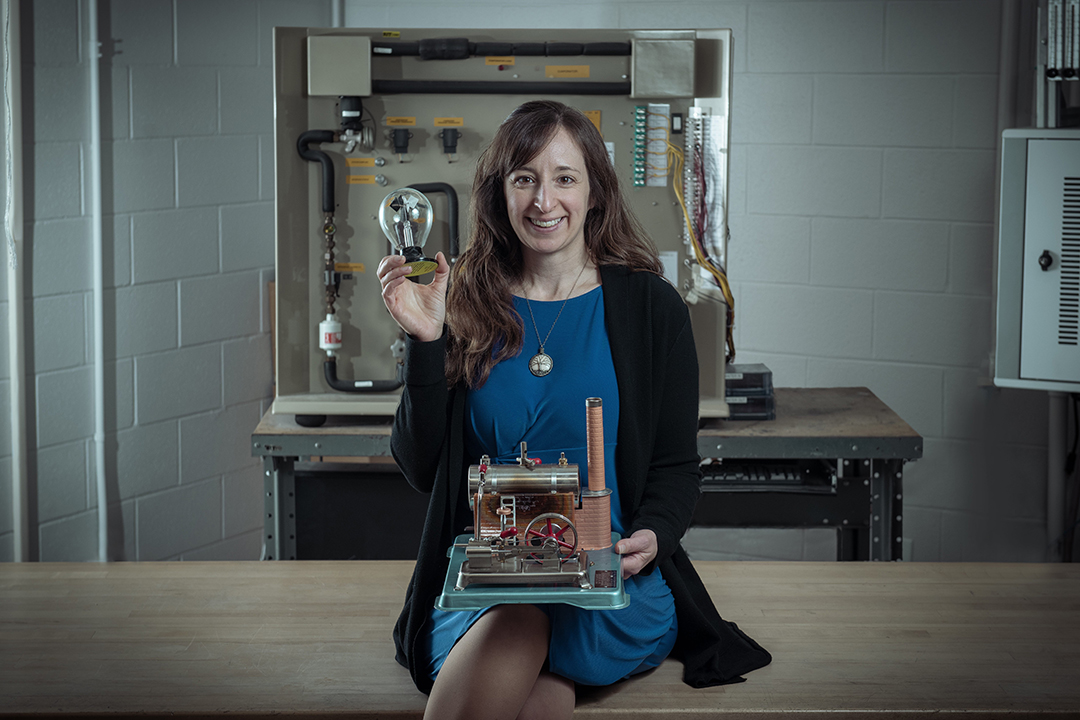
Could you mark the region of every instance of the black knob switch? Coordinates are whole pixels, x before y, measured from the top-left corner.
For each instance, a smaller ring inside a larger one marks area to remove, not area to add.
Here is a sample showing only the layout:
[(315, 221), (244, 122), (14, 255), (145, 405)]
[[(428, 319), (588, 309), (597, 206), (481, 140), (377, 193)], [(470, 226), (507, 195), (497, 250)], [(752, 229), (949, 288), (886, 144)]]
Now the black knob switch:
[(1038, 262), (1043, 271), (1048, 271), (1052, 266), (1054, 261), (1052, 255), (1049, 250), (1045, 250), (1039, 257)]

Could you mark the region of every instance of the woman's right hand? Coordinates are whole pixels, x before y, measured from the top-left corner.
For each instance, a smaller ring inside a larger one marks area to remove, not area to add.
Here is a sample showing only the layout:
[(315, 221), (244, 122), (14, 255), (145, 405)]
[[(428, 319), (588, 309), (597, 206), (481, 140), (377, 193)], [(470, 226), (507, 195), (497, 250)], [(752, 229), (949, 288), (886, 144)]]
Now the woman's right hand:
[(434, 258), (438, 264), (432, 282), (426, 285), (413, 282), (406, 277), (409, 271), (402, 255), (389, 255), (382, 259), (377, 270), (383, 300), (392, 317), (404, 331), (418, 340), (428, 342), (441, 337), (445, 320), (445, 304), (450, 268), (443, 253), (439, 251)]

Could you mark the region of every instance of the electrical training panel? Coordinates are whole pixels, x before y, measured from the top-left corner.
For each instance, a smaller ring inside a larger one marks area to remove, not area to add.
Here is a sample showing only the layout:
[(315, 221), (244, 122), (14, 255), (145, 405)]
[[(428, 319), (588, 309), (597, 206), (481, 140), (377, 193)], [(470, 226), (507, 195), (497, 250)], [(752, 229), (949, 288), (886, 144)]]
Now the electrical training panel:
[(731, 30), (564, 30), (275, 28), (276, 323), (275, 336), (276, 412), (301, 416), (394, 414), (397, 403), (403, 335), (383, 306), (376, 271), (380, 258), (395, 251), (379, 222), (381, 204), (391, 191), (411, 186), (429, 199), (434, 218), (423, 254), (432, 257), (441, 250), (451, 259), (468, 243), (468, 203), (477, 160), (502, 121), (517, 106), (532, 99), (555, 99), (584, 111), (601, 132), (631, 207), (660, 251), (666, 274), (689, 303), (699, 357), (703, 415), (725, 417), (724, 372), (730, 316), (726, 275), (728, 152), (730, 122)]

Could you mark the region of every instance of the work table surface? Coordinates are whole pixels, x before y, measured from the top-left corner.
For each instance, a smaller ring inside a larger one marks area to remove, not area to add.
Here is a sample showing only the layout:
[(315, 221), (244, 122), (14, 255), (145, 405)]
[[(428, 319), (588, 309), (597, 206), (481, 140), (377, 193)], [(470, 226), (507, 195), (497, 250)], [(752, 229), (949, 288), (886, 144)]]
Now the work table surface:
[[(776, 419), (766, 421), (703, 419), (698, 435), (699, 453), (704, 457), (745, 458), (868, 458), (913, 460), (922, 457), (922, 437), (869, 389), (862, 387), (833, 388), (774, 388)], [(256, 456), (302, 456), (307, 455), (388, 456), (391, 421), (389, 417), (331, 416), (323, 426), (312, 428), (298, 426), (292, 414), (277, 414), (267, 411), (254, 431), (252, 453)]]
[[(393, 657), (391, 633), (413, 565), (408, 561), (250, 563), (0, 564), (0, 714), (282, 715), (420, 718), (425, 700)], [(697, 562), (697, 566), (722, 615), (735, 622), (774, 654), (773, 665), (750, 674), (746, 683), (695, 691), (681, 683), (681, 663), (669, 660), (648, 675), (582, 697), (575, 715), (584, 718), (710, 717), (773, 718), (841, 711), (849, 718), (920, 715), (938, 711), (968, 711), (973, 718), (1004, 712), (1080, 716), (1080, 565), (985, 564)]]

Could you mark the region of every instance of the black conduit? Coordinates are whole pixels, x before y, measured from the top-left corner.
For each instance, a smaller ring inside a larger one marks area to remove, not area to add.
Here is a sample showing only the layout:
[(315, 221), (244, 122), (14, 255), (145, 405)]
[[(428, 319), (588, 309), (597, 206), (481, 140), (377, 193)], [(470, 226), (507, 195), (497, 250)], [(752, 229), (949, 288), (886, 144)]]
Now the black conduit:
[(336, 142), (336, 132), (325, 130), (310, 130), (302, 133), (299, 137), (297, 143), (298, 152), (302, 158), (308, 161), (321, 163), (322, 169), (322, 209), (324, 213), (333, 214), (335, 209), (334, 182), (334, 169), (332, 160), (328, 155), (320, 150), (310, 148), (309, 143), (323, 143)]
[(373, 55), (418, 56), (425, 60), (454, 60), (477, 56), (563, 57), (574, 56), (630, 56), (633, 50), (629, 41), (616, 41), (581, 43), (551, 42), (532, 42), (516, 43), (487, 41), (471, 42), (466, 38), (438, 38), (415, 41), (398, 41), (372, 40)]
[(331, 358), (324, 361), (324, 373), (326, 381), (332, 389), (343, 392), (361, 393), (390, 392), (399, 388), (403, 385), (403, 363), (397, 363), (396, 380), (380, 380), (346, 381), (338, 379), (337, 375), (336, 358)]
[[(298, 152), (303, 159), (313, 162), (319, 162), (322, 168), (321, 189), (323, 213), (333, 214), (335, 209), (333, 160), (326, 153), (308, 146), (312, 143), (327, 143), (337, 141), (336, 132), (325, 130), (309, 130), (301, 134), (297, 142)], [(401, 387), (403, 383), (403, 364), (397, 363), (396, 381), (379, 380), (347, 381), (340, 380), (337, 376), (336, 358), (330, 357), (324, 361), (324, 373), (326, 381), (331, 388), (338, 391), (356, 393), (390, 392)]]
[(510, 94), (533, 95), (629, 95), (631, 90), (631, 82), (577, 82), (555, 81), (550, 82), (478, 81), (412, 80), (376, 80), (372, 79), (372, 91), (376, 94), (402, 94), (406, 93), (427, 94)]
[(449, 253), (452, 258), (457, 258), (459, 251), (458, 215), (458, 200), (457, 193), (451, 185), (443, 182), (433, 182), (409, 185), (420, 193), (440, 192), (446, 195), (448, 203), (447, 220), (450, 232)]
[(583, 54), (587, 56), (631, 56), (631, 43), (627, 42), (622, 42), (614, 41), (612, 42), (603, 42), (585, 43), (583, 50)]

